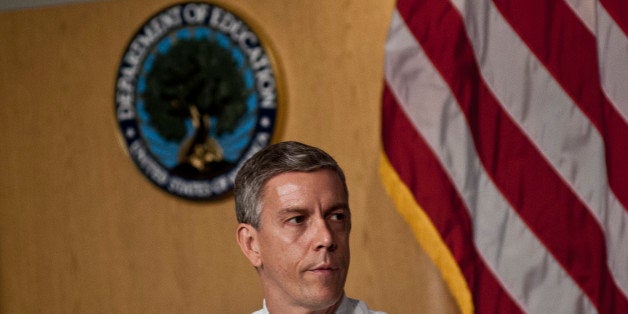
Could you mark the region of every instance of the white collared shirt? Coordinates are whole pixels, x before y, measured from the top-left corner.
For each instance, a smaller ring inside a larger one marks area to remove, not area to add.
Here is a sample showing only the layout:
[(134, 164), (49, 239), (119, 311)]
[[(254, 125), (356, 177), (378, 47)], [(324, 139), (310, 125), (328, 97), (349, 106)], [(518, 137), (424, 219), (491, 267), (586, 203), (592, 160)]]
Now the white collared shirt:
[[(376, 311), (370, 310), (364, 302), (359, 300), (353, 299), (344, 296), (339, 307), (334, 314), (385, 314), (385, 312)], [(252, 313), (253, 314), (270, 314), (266, 306), (265, 300), (263, 300), (263, 308), (259, 310)]]

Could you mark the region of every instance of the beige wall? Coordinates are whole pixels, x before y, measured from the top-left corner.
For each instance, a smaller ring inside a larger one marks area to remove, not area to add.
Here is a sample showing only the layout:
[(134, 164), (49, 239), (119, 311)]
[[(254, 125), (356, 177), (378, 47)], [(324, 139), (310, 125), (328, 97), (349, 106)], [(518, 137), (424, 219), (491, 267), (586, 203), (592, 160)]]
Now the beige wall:
[[(163, 193), (140, 174), (120, 144), (114, 112), (113, 90), (119, 59), (132, 35), (143, 22), (172, 1), (100, 1), (96, 2), (0, 13), (0, 274), (0, 313), (93, 313), (180, 312), (245, 313), (259, 308), (262, 296), (257, 276), (234, 242), (235, 218), (232, 199), (209, 203), (188, 202)], [(378, 174), (379, 150), (379, 103), (382, 83), (383, 45), (393, 4), (392, 0), (300, 1), (237, 1), (223, 1), (268, 34), (283, 68), (287, 107), (279, 140), (297, 139), (323, 148), (334, 155), (347, 172), (354, 220), (352, 234), (352, 264), (346, 288), (348, 295), (362, 299), (372, 307), (393, 313), (452, 312), (453, 303), (436, 271), (383, 191)]]

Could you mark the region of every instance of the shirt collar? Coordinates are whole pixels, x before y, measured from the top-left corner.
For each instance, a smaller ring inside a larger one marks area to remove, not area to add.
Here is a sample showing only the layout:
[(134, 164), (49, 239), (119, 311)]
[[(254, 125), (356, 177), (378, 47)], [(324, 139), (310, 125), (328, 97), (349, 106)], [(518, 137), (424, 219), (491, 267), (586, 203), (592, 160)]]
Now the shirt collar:
[[(352, 313), (348, 311), (352, 309), (355, 307), (352, 303), (350, 299), (344, 294), (343, 295), (340, 305), (336, 311), (335, 313)], [(251, 314), (270, 314), (270, 312), (268, 311), (265, 299), (263, 299), (263, 308)]]

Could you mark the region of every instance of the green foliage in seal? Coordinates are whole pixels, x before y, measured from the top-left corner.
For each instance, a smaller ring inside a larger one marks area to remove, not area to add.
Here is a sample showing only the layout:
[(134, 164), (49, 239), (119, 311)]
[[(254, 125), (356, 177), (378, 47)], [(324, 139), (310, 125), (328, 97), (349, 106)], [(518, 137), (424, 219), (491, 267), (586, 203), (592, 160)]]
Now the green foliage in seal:
[(196, 129), (195, 142), (199, 143), (205, 141), (209, 128), (209, 117), (217, 117), (216, 131), (218, 135), (236, 128), (238, 120), (246, 111), (246, 100), (250, 92), (244, 86), (241, 72), (236, 63), (232, 58), (229, 51), (213, 41), (205, 40), (177, 40), (165, 54), (160, 54), (155, 58), (153, 67), (147, 75), (147, 86), (143, 96), (150, 121), (161, 136), (168, 140), (175, 141), (180, 141), (186, 136), (185, 120), (190, 117)]

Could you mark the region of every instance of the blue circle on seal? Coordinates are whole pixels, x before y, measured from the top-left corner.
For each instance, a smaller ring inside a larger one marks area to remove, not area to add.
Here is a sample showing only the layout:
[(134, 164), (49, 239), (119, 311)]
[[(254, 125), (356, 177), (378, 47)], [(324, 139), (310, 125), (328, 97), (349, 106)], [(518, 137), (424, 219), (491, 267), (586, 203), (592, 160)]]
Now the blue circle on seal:
[(128, 152), (138, 169), (152, 182), (169, 193), (188, 199), (201, 200), (215, 199), (231, 191), (237, 171), (245, 160), (270, 143), (275, 127), (278, 103), (276, 73), (267, 52), (258, 37), (244, 21), (226, 9), (212, 4), (191, 2), (174, 5), (164, 9), (153, 16), (138, 30), (124, 52), (118, 71), (115, 92), (115, 111), (120, 131)]

